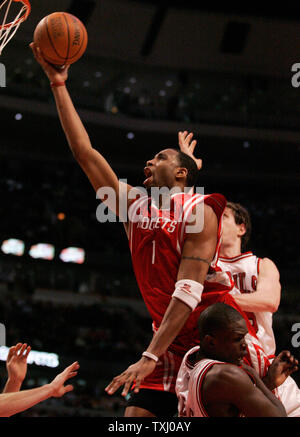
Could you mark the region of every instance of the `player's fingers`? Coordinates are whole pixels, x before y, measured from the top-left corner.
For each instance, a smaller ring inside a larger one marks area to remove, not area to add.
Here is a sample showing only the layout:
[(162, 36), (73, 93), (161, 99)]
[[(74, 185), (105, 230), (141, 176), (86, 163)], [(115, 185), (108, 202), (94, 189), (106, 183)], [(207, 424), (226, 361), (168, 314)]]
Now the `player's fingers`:
[(185, 137), (185, 133), (180, 131), (178, 134), (178, 139), (180, 147), (182, 147), (184, 145)]
[(183, 131), (182, 134), (182, 141), (185, 142), (186, 140), (187, 134), (188, 136), (188, 131)]
[(74, 362), (70, 365), (66, 368), (68, 369), (72, 369), (79, 368), (80, 366), (78, 362), (79, 361), (76, 361)]
[(36, 59), (41, 65), (42, 67), (46, 67), (50, 65), (45, 61), (45, 60), (42, 55), (40, 48), (33, 43), (31, 43), (30, 46), (32, 48), (34, 55)]
[(25, 356), (26, 360), (31, 350), (31, 346), (28, 346), (25, 353), (24, 358)]
[(7, 358), (7, 361), (9, 361), (14, 355), (16, 351), (16, 346), (12, 346), (9, 350)]
[(198, 170), (200, 170), (202, 167), (202, 160), (201, 159), (197, 159), (196, 162)]
[(137, 377), (135, 381), (135, 385), (134, 392), (137, 393), (139, 392), (140, 387), (142, 380), (142, 379)]
[(36, 59), (38, 60), (39, 56), (39, 55), (37, 51), (37, 47), (33, 42), (29, 44), (30, 47)]
[(19, 352), (19, 356), (22, 357), (27, 346), (26, 342), (25, 344), (22, 344), (20, 349)]
[(178, 132), (178, 141), (180, 146), (182, 146), (183, 142), (183, 133), (182, 132)]
[(123, 383), (123, 379), (119, 376), (118, 376), (114, 378), (105, 389), (105, 391), (109, 394), (113, 394), (125, 381)]
[(289, 376), (298, 370), (298, 366), (292, 366), (294, 367), (289, 367), (286, 371), (285, 373), (287, 377)]
[(17, 343), (15, 346), (15, 352), (19, 352), (22, 346), (22, 343)]
[(280, 352), (279, 357), (284, 360), (290, 358), (291, 355), (290, 351), (286, 350), (284, 350)]
[(129, 379), (125, 384), (121, 394), (124, 397), (126, 397), (128, 393), (128, 391), (129, 391), (133, 381), (130, 377), (130, 381)]
[(71, 373), (78, 370), (80, 367), (79, 363), (77, 361), (73, 363), (65, 369), (66, 371), (66, 373)]
[(68, 385), (64, 387), (65, 391), (65, 393), (67, 393), (73, 390), (75, 388), (71, 385)]
[(193, 137), (193, 133), (191, 133), (187, 135), (185, 140), (187, 141), (189, 146), (191, 145), (189, 144)]
[(79, 366), (78, 362), (75, 362), (71, 364), (71, 365), (64, 369), (64, 371), (62, 373), (65, 379), (65, 380), (69, 378), (69, 374), (73, 372), (78, 370)]
[(191, 152), (193, 153), (196, 145), (197, 144), (197, 140), (193, 140), (190, 145)]

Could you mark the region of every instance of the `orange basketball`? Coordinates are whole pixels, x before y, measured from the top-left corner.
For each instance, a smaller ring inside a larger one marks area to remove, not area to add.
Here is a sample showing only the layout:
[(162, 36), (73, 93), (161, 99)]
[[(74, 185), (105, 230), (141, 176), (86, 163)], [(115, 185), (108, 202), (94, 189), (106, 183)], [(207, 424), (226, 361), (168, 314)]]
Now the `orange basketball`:
[(34, 43), (39, 46), (40, 49), (45, 60), (54, 65), (60, 65), (71, 64), (77, 61), (85, 52), (87, 45), (88, 38), (86, 29), (83, 23), (78, 18), (71, 14), (64, 12), (55, 12), (43, 18), (36, 27), (34, 33)]

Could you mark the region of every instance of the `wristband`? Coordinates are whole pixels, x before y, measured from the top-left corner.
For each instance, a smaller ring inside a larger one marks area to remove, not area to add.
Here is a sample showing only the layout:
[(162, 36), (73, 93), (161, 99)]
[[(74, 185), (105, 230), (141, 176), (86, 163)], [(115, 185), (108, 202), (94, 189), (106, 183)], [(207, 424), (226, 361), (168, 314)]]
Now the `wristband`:
[(144, 356), (155, 361), (157, 363), (159, 359), (157, 356), (149, 352), (146, 351), (142, 353), (142, 356)]
[(182, 301), (191, 308), (192, 312), (194, 310), (201, 300), (203, 289), (203, 285), (198, 282), (188, 279), (184, 279), (176, 282), (175, 286), (175, 290), (172, 296)]
[(65, 86), (65, 82), (50, 82), (50, 86), (52, 87), (56, 87)]

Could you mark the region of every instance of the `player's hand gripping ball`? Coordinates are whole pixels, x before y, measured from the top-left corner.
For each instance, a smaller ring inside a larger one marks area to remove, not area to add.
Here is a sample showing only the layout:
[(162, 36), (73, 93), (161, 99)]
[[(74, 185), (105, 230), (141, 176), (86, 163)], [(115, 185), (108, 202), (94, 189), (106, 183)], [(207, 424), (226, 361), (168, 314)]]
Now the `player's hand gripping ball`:
[(34, 31), (34, 43), (40, 48), (41, 53), (45, 60), (54, 65), (60, 66), (74, 63), (83, 55), (87, 47), (88, 37), (86, 29), (83, 23), (78, 18), (71, 14), (64, 12), (56, 12), (44, 17), (40, 22), (39, 22)]

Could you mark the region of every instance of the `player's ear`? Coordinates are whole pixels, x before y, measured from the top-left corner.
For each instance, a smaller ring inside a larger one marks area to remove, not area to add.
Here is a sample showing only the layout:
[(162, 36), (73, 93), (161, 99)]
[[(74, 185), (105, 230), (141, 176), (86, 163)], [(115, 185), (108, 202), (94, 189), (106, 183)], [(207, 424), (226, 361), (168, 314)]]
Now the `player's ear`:
[(178, 167), (176, 168), (176, 172), (175, 174), (176, 178), (181, 179), (187, 178), (188, 170), (184, 167)]
[(207, 349), (208, 348), (211, 349), (215, 347), (216, 342), (214, 336), (207, 334), (204, 336), (203, 343)]
[(238, 236), (241, 237), (247, 232), (246, 225), (243, 223), (242, 223), (239, 225), (239, 229)]

